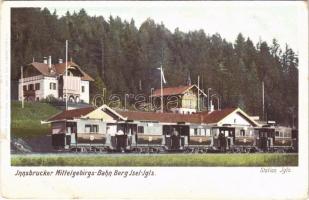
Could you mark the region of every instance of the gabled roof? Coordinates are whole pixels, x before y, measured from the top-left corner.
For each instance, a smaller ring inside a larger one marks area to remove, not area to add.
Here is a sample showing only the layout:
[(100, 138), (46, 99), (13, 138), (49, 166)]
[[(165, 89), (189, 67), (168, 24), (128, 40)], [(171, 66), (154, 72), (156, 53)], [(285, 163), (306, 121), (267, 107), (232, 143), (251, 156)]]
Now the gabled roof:
[[(72, 62), (68, 62), (68, 67), (76, 67), (83, 75), (81, 79), (83, 80), (94, 81), (94, 79), (92, 78), (80, 68), (81, 67), (76, 64), (77, 63)], [(59, 64), (55, 64), (55, 68), (57, 73), (63, 75), (65, 73), (66, 63), (57, 63)]]
[(259, 126), (259, 124), (253, 120), (244, 112), (239, 108), (229, 108), (221, 110), (214, 111), (210, 113), (204, 112), (193, 114), (164, 113), (151, 112), (129, 111), (116, 111), (106, 105), (104, 105), (98, 108), (90, 107), (71, 110), (64, 111), (48, 119), (48, 121), (66, 120), (70, 120), (70, 119), (87, 117), (87, 115), (96, 110), (101, 110), (105, 112), (109, 115), (113, 115), (116, 116), (117, 120), (121, 120), (144, 121), (152, 121), (164, 123), (176, 123), (181, 122), (197, 124), (218, 124), (228, 116), (233, 113), (237, 113), (244, 117), (248, 122), (254, 126)]
[(31, 65), (38, 70), (41, 74), (47, 76), (51, 75), (49, 71), (48, 65), (44, 63), (43, 63), (34, 62), (27, 65), (29, 66)]
[(222, 121), (228, 116), (233, 113), (236, 113), (240, 115), (248, 121), (251, 125), (256, 126), (260, 126), (255, 120), (251, 119), (251, 117), (247, 115), (244, 111), (239, 108), (228, 108), (221, 110), (217, 110), (210, 113), (204, 112), (200, 113), (201, 119), (202, 122), (208, 124), (218, 124)]
[(210, 113), (204, 112), (200, 113), (201, 119), (204, 123), (217, 123), (219, 122), (227, 116), (236, 110), (238, 108), (225, 108), (227, 109), (220, 110), (216, 110)]
[[(27, 65), (28, 66), (32, 66), (38, 70), (42, 75), (47, 76), (63, 75), (65, 71), (66, 65), (66, 63), (64, 63), (52, 64), (52, 69), (54, 69), (54, 73), (52, 73), (50, 72), (48, 64), (42, 63), (34, 62)], [(68, 62), (68, 67), (74, 67), (78, 69), (82, 74), (83, 76), (80, 78), (83, 80), (89, 81), (93, 81), (95, 80), (91, 77), (79, 67), (76, 63), (72, 62)]]
[[(171, 87), (167, 87), (163, 88), (163, 96), (167, 96), (178, 95), (184, 94), (187, 91), (193, 88), (194, 88), (198, 89), (198, 88), (194, 83), (193, 85), (185, 86)], [(161, 89), (157, 89), (153, 92), (152, 97), (162, 96), (161, 95)], [(205, 96), (207, 96), (203, 91), (199, 89), (201, 91), (199, 92)]]
[(86, 115), (96, 109), (93, 107), (87, 107), (85, 108), (76, 109), (70, 110), (66, 110), (53, 116), (46, 121), (50, 121), (65, 120), (75, 119), (73, 118), (79, 118), (85, 115)]
[(188, 115), (190, 114), (186, 114), (166, 113), (161, 113), (149, 112), (129, 111), (117, 111), (119, 114), (127, 118), (127, 120), (144, 121), (153, 121), (169, 123), (185, 122), (190, 123), (200, 123), (200, 116), (196, 114)]

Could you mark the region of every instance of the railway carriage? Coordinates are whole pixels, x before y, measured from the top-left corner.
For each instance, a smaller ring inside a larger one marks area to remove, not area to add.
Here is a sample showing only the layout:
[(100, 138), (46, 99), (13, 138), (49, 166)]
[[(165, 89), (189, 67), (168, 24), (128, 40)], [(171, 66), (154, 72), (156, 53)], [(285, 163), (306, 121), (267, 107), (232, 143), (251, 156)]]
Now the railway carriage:
[(190, 125), (190, 133), (188, 137), (188, 144), (186, 150), (188, 152), (207, 152), (214, 149), (214, 139), (212, 131), (210, 126), (205, 125), (201, 125), (194, 124)]
[(257, 146), (260, 151), (267, 152), (275, 152), (273, 151), (280, 152), (285, 152), (292, 151), (294, 150), (293, 143), (292, 132), (292, 128), (279, 126), (266, 125), (266, 126), (259, 128), (256, 129), (258, 133), (257, 134)]
[(270, 125), (264, 126), (260, 126), (239, 109), (231, 109), (204, 114), (205, 113), (188, 115), (171, 113), (162, 113), (119, 111), (116, 111), (104, 105), (98, 108), (85, 108), (65, 111), (50, 118), (48, 122), (52, 128), (52, 145), (59, 150), (66, 150), (86, 152), (89, 151), (100, 152), (104, 151), (127, 152), (153, 152), (157, 153), (162, 152), (193, 152), (197, 153), (210, 152), (254, 152), (258, 151), (263, 152), (280, 152), (297, 151), (298, 144), (298, 136), (296, 131), (286, 127)]
[(164, 138), (162, 132), (162, 125), (157, 122), (152, 122), (148, 121), (150, 122), (140, 122), (135, 124), (136, 130), (133, 134), (132, 136), (131, 143), (131, 151), (136, 152), (158, 152), (163, 151), (164, 142)]
[(214, 148), (221, 152), (255, 152), (256, 150), (256, 133), (254, 129), (255, 128), (250, 127), (236, 126), (232, 126), (228, 124), (224, 124), (224, 125), (220, 127), (218, 126), (212, 128), (212, 130), (214, 138)]

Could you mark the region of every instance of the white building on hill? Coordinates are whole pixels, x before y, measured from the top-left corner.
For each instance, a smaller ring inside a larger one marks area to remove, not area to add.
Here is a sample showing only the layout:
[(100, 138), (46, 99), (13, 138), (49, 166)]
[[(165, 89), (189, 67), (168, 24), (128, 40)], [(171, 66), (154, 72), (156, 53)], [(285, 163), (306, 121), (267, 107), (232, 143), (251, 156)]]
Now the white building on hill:
[(51, 64), (51, 58), (49, 55), (49, 59), (44, 59), (44, 63), (34, 62), (22, 67), (22, 76), (19, 80), (18, 94), (18, 98), (21, 102), (23, 96), (24, 100), (29, 101), (36, 101), (52, 96), (60, 100), (65, 100), (67, 93), (69, 102), (74, 102), (78, 103), (80, 102), (89, 103), (89, 83), (94, 80), (86, 73), (82, 70), (80, 66), (73, 62), (68, 62), (67, 66), (68, 72), (66, 78), (66, 64), (62, 62), (62, 59), (59, 59), (59, 63), (55, 64)]

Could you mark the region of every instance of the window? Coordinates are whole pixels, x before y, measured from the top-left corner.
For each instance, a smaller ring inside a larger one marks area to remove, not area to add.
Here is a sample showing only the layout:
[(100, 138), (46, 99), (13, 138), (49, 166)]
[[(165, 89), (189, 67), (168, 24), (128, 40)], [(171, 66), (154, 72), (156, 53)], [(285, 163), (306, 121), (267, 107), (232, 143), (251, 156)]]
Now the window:
[(81, 88), (82, 92), (85, 92), (85, 86), (82, 86)]
[(276, 131), (275, 134), (276, 137), (279, 137), (279, 131)]
[(35, 86), (35, 90), (40, 90), (40, 83), (36, 83)]
[(245, 136), (245, 130), (240, 130), (240, 136)]
[(92, 131), (90, 132), (95, 132), (95, 133), (99, 132), (98, 129), (98, 125), (93, 125), (92, 127)]
[(50, 83), (50, 90), (56, 90), (56, 83)]
[(85, 125), (85, 131), (86, 133), (90, 133), (91, 131), (91, 125)]
[(144, 133), (144, 127), (142, 126), (138, 126), (137, 130), (138, 128), (138, 133)]
[(27, 91), (27, 85), (24, 85), (23, 88), (24, 91)]
[(200, 134), (201, 136), (205, 136), (206, 135), (204, 127), (203, 129), (200, 129)]
[(91, 125), (87, 124), (86, 126), (85, 124), (85, 132), (88, 133), (98, 133), (99, 131), (98, 125)]
[(194, 128), (194, 135), (197, 136), (198, 134), (198, 129), (196, 128)]
[(249, 136), (253, 136), (254, 135), (252, 130), (249, 131)]
[(29, 90), (34, 90), (34, 85), (33, 84), (29, 84)]
[(206, 136), (211, 136), (211, 134), (210, 129), (206, 129)]

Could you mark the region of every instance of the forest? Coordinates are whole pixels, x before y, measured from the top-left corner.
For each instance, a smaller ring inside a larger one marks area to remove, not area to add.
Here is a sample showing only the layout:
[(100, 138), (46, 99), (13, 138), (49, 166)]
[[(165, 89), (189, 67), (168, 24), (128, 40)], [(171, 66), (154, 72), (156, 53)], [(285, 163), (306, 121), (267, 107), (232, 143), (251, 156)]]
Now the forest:
[[(42, 62), (43, 57), (51, 55), (54, 63), (60, 58), (65, 59), (65, 40), (69, 40), (69, 57), (96, 80), (91, 83), (91, 96), (101, 92), (105, 87), (108, 94), (122, 94), (129, 93), (150, 95), (150, 88), (160, 88), (160, 73), (156, 68), (163, 66), (166, 82), (165, 87), (172, 86), (186, 85), (189, 74), (193, 84), (198, 82), (196, 77), (200, 76), (200, 88), (206, 90), (210, 88), (221, 97), (221, 108), (234, 107), (240, 107), (251, 115), (259, 116), (266, 120), (274, 120), (285, 125), (297, 125), (298, 107), (298, 56), (288, 45), (280, 46), (278, 41), (274, 38), (271, 44), (261, 40), (256, 44), (251, 40), (240, 33), (234, 41), (228, 41), (221, 37), (219, 33), (211, 35), (207, 34), (207, 30), (194, 30), (187, 32), (183, 32), (178, 29), (172, 30), (167, 29), (163, 23), (158, 24), (149, 18), (142, 23), (140, 27), (136, 26), (133, 18), (129, 21), (123, 20), (117, 16), (111, 16), (107, 19), (101, 16), (89, 16), (84, 9), (73, 13), (68, 12), (63, 16), (58, 16), (56, 11), (51, 11), (46, 8), (13, 8), (11, 12), (11, 81), (18, 80), (19, 76), (20, 66), (28, 64), (33, 61)], [(262, 101), (262, 82), (265, 87), (265, 113), (263, 116)]]

